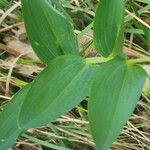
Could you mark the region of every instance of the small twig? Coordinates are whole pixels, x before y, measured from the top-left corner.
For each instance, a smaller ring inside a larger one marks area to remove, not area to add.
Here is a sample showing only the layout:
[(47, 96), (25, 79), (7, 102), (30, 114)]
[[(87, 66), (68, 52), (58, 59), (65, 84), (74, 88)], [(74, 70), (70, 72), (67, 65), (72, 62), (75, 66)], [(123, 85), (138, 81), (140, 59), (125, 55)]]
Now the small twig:
[(22, 7), (21, 3), (16, 1), (14, 1), (14, 3), (20, 5), (18, 6)]
[[(61, 116), (63, 117), (56, 120), (59, 121), (66, 122), (64, 121), (68, 122), (72, 122), (85, 125), (89, 124), (89, 122), (87, 121), (80, 120), (78, 119), (70, 118), (66, 116)], [(62, 118), (63, 118), (63, 119), (62, 120)]]
[(5, 95), (7, 96), (9, 92), (9, 85), (11, 77), (12, 72), (14, 67), (15, 67), (15, 65), (19, 59), (23, 56), (27, 54), (31, 53), (33, 52), (26, 52), (24, 53), (19, 55), (12, 63), (11, 67), (10, 67), (8, 75), (6, 81), (6, 88)]
[(133, 17), (138, 21), (148, 28), (150, 29), (150, 25), (149, 25), (141, 19), (134, 14), (127, 10), (125, 10), (129, 15)]
[[(17, 146), (19, 146), (19, 145), (26, 145), (29, 146), (31, 149), (33, 148), (34, 150), (39, 150), (39, 147), (36, 147), (39, 144), (29, 143), (24, 141), (19, 141), (19, 142), (17, 142)], [(31, 148), (32, 147), (32, 148)], [(42, 149), (41, 150), (42, 150)]]
[(95, 144), (86, 138), (85, 138), (74, 133), (72, 133), (59, 127), (56, 127), (58, 130), (64, 133), (77, 138), (78, 139), (83, 141), (89, 145), (94, 146)]
[(19, 23), (14, 24), (1, 29), (0, 28), (0, 33), (8, 31), (16, 27), (20, 26), (24, 24), (23, 22), (19, 22)]
[(135, 131), (139, 133), (144, 139), (145, 140), (149, 142), (150, 142), (150, 140), (140, 131), (131, 123), (129, 121), (128, 123), (134, 130)]
[(6, 96), (0, 95), (0, 98), (8, 100), (11, 100), (11, 98)]

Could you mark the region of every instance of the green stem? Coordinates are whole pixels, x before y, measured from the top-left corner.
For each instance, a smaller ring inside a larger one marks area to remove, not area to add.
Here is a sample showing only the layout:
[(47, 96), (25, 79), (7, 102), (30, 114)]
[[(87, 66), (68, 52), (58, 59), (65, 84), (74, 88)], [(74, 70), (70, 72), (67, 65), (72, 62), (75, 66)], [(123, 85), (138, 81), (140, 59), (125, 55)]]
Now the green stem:
[[(97, 64), (104, 63), (112, 59), (114, 57), (103, 58), (105, 57), (93, 57), (91, 58), (86, 58), (85, 60), (87, 65), (88, 64)], [(146, 56), (144, 57), (133, 59), (127, 60), (127, 63), (130, 64), (135, 64), (146, 63), (150, 63), (150, 56)]]
[(150, 57), (148, 56), (144, 57), (143, 57), (135, 59), (131, 59), (126, 62), (129, 64), (133, 64), (146, 63), (150, 63)]
[(91, 58), (86, 58), (85, 60), (87, 65), (88, 64), (98, 64), (106, 62), (110, 60), (111, 60), (111, 58), (97, 57), (93, 57)]

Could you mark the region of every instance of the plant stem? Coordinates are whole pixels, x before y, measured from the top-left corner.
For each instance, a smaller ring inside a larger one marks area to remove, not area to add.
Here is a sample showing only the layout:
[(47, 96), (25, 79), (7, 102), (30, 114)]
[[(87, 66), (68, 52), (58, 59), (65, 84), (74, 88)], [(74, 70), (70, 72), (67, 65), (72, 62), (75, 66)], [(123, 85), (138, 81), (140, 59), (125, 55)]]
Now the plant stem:
[(111, 58), (97, 57), (93, 57), (91, 58), (86, 58), (85, 60), (87, 65), (88, 64), (98, 64), (103, 63), (107, 61), (111, 60)]
[[(98, 64), (106, 62), (112, 59), (112, 57), (105, 58), (103, 57), (93, 57), (91, 58), (86, 58), (85, 60), (87, 65), (88, 64)], [(144, 57), (133, 59), (127, 60), (128, 65), (129, 64), (133, 64), (146, 63), (150, 63), (150, 56), (146, 56)]]
[(148, 56), (144, 57), (143, 57), (135, 59), (131, 59), (126, 62), (129, 64), (133, 64), (146, 63), (150, 63), (150, 57)]

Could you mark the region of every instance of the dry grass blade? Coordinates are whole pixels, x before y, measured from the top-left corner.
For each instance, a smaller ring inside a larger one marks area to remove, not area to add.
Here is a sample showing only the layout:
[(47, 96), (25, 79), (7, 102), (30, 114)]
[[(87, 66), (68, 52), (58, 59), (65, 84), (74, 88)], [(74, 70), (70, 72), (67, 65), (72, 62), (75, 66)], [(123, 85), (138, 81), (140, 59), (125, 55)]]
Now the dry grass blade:
[(2, 23), (8, 15), (18, 7), (20, 6), (20, 3), (17, 3), (15, 4), (6, 11), (0, 18), (0, 26)]

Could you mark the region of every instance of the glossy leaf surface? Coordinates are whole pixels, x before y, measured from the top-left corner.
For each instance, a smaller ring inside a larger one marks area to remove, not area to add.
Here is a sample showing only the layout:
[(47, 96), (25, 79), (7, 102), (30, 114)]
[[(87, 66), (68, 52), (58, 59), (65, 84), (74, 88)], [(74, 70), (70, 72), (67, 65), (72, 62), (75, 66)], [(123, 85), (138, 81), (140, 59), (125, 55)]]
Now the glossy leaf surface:
[(135, 65), (128, 65), (125, 61), (121, 60), (114, 60), (100, 66), (92, 88), (91, 95), (89, 103), (89, 117), (91, 129), (98, 150), (108, 150), (111, 145), (116, 139), (119, 134), (132, 113), (137, 103), (141, 93), (146, 78), (146, 74), (144, 70), (139, 66)]
[(123, 29), (124, 11), (124, 0), (101, 0), (96, 12), (96, 14), (94, 22), (94, 43), (96, 47), (97, 51), (99, 51), (102, 56), (107, 57), (111, 55), (122, 55), (123, 37)]
[(86, 65), (84, 59), (78, 56), (62, 56), (58, 58), (57, 58), (50, 62), (43, 72), (41, 72), (39, 76), (35, 79), (23, 105), (22, 108), (19, 123), (20, 121), (20, 126), (24, 128), (30, 128), (40, 126), (52, 121), (61, 115), (70, 110), (86, 97), (89, 93), (91, 78), (91, 76), (93, 72), (90, 65)]
[[(76, 38), (73, 32), (73, 28), (71, 24), (63, 11), (60, 12), (54, 8), (52, 4), (56, 5), (54, 4), (56, 3), (46, 0), (22, 0), (23, 13), (24, 17), (25, 24), (28, 36), (30, 40), (32, 46), (34, 50), (38, 56), (44, 63), (48, 63), (51, 59), (56, 57), (57, 56), (65, 54), (77, 54), (78, 56), (78, 48)], [(63, 9), (62, 7), (61, 10)]]

